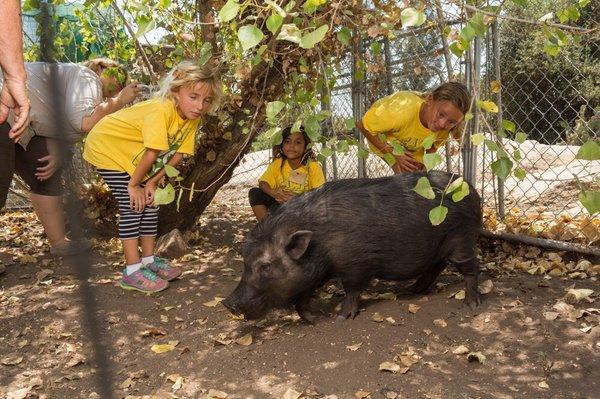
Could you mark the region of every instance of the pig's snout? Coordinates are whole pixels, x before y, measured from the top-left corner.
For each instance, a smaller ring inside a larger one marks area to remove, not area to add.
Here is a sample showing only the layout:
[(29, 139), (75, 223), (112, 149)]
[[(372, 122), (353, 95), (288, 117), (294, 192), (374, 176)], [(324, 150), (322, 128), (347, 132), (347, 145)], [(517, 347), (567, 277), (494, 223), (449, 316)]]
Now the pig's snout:
[(241, 311), (239, 304), (235, 299), (230, 296), (221, 302), (230, 312), (236, 315), (240, 315)]

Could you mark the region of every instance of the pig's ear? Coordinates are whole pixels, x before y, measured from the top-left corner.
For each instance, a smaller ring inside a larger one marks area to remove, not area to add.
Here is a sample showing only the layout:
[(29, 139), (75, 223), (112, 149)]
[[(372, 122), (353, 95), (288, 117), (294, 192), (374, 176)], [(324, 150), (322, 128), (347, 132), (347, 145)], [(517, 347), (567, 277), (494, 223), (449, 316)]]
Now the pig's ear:
[(286, 244), (285, 249), (287, 253), (292, 259), (296, 260), (300, 258), (305, 252), (308, 246), (313, 235), (313, 231), (303, 230), (299, 230), (289, 236)]

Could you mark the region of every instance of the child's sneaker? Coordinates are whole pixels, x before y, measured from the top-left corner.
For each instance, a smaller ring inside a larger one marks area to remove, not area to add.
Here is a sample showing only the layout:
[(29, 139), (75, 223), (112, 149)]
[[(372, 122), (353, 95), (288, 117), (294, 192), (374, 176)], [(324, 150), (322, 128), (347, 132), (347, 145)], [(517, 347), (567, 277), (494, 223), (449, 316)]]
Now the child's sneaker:
[(183, 273), (178, 269), (170, 266), (166, 260), (155, 256), (154, 258), (154, 262), (150, 263), (145, 266), (152, 271), (159, 277), (164, 280), (171, 281), (179, 277)]
[(120, 286), (126, 290), (135, 290), (146, 293), (153, 293), (161, 291), (168, 287), (168, 282), (158, 276), (151, 270), (145, 267), (141, 267), (140, 269), (128, 275), (124, 271)]

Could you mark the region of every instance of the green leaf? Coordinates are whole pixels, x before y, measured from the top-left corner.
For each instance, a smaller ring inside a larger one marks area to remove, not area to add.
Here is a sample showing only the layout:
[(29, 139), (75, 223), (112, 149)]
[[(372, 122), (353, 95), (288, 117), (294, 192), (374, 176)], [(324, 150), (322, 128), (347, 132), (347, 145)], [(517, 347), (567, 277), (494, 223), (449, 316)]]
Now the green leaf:
[(402, 27), (409, 27), (413, 26), (416, 27), (422, 25), (425, 21), (425, 15), (423, 12), (419, 11), (412, 7), (404, 8), (401, 13), (401, 17)]
[(521, 168), (515, 168), (513, 172), (513, 174), (518, 180), (523, 181), (526, 176), (526, 171)]
[(256, 46), (256, 45), (260, 43), (264, 36), (264, 35), (260, 29), (254, 25), (245, 25), (238, 30), (238, 38), (242, 46), (242, 49), (245, 51)]
[(452, 195), (452, 199), (454, 202), (458, 202), (462, 200), (464, 198), (469, 195), (470, 191), (470, 189), (468, 183), (463, 181), (459, 187), (454, 191)]
[(240, 5), (238, 0), (228, 0), (226, 4), (220, 10), (218, 15), (221, 22), (226, 22), (230, 21), (236, 17), (240, 9)]
[(527, 2), (527, 0), (512, 0), (512, 2), (520, 6), (525, 6)]
[(483, 143), (485, 139), (485, 135), (482, 133), (476, 133), (478, 134), (473, 134), (471, 137), (471, 141), (473, 145), (479, 146), (480, 145)]
[(451, 51), (455, 56), (461, 58), (465, 50), (465, 49), (458, 41), (454, 41), (456, 42), (451, 43), (449, 47)]
[(395, 141), (391, 141), (389, 144), (392, 146), (392, 154), (395, 155), (404, 155), (405, 151), (405, 148), (399, 142)]
[(491, 164), (492, 170), (496, 176), (498, 176), (501, 180), (505, 180), (511, 172), (513, 165), (512, 161), (508, 158), (502, 157), (497, 160)]
[(299, 132), (301, 128), (302, 124), (302, 119), (297, 119), (292, 126), (291, 131), (291, 133)]
[(422, 143), (422, 147), (426, 150), (430, 149), (432, 147), (437, 136), (436, 134), (431, 134), (424, 139)]
[(367, 158), (369, 154), (369, 150), (362, 146), (358, 146), (358, 157), (362, 159), (366, 159)]
[(502, 126), (503, 130), (514, 133), (516, 129), (516, 127), (515, 123), (509, 120), (503, 119), (502, 122)]
[(515, 135), (515, 141), (517, 141), (517, 143), (521, 144), (525, 141), (526, 141), (528, 137), (526, 133), (522, 132), (517, 132)]
[(347, 46), (351, 43), (350, 42), (352, 36), (352, 32), (347, 27), (343, 27), (339, 30), (337, 34), (337, 39), (343, 44)]
[(383, 153), (383, 159), (391, 166), (395, 164), (396, 163), (396, 159), (393, 155), (389, 153), (385, 153), (384, 155)]
[(523, 158), (522, 157), (521, 153), (519, 149), (515, 149), (513, 153), (513, 158), (515, 161), (519, 161)]
[(271, 123), (275, 123), (275, 118), (280, 111), (284, 108), (286, 104), (284, 102), (280, 101), (275, 101), (267, 103), (266, 110), (266, 114), (267, 118)]
[(156, 189), (154, 197), (154, 201), (155, 205), (165, 205), (170, 203), (174, 201), (175, 197), (175, 192), (174, 188), (171, 184), (167, 184), (164, 188), (160, 188), (160, 187)]
[(464, 121), (466, 122), (472, 119), (473, 119), (474, 116), (473, 113), (469, 112), (467, 112), (464, 117)]
[(328, 157), (332, 155), (333, 154), (333, 150), (331, 148), (323, 146), (321, 149), (320, 154), (324, 157)]
[(443, 160), (440, 154), (436, 153), (425, 153), (423, 157), (423, 162), (425, 166), (427, 171), (429, 171), (435, 167), (436, 166), (443, 162)]
[(441, 205), (432, 209), (429, 213), (429, 219), (432, 225), (435, 226), (439, 225), (444, 221), (446, 217), (448, 212), (448, 208), (442, 205)]
[(201, 66), (205, 64), (212, 56), (212, 44), (209, 42), (204, 42), (201, 48), (198, 59), (198, 64)]
[(485, 143), (487, 148), (491, 151), (497, 152), (501, 149), (500, 148), (497, 143), (491, 140), (486, 140), (488, 139), (484, 140)]
[(267, 29), (274, 35), (282, 24), (283, 20), (283, 17), (276, 13), (273, 13), (267, 18), (266, 23)]
[(341, 153), (345, 153), (349, 151), (349, 146), (347, 141), (346, 140), (343, 140), (339, 141), (336, 147), (336, 151)]
[(144, 17), (136, 21), (137, 23), (137, 30), (134, 37), (138, 38), (155, 29), (156, 27), (155, 21), (153, 19), (149, 19)]
[(600, 192), (587, 190), (583, 191), (579, 194), (579, 200), (590, 214), (590, 215), (594, 215), (600, 211)]
[(499, 111), (498, 107), (493, 101), (485, 100), (487, 101), (478, 100), (476, 105), (487, 112), (496, 113)]
[(320, 135), (320, 126), (319, 121), (317, 117), (313, 115), (309, 115), (304, 121), (304, 127), (308, 136), (313, 142), (317, 141)]
[(431, 186), (428, 178), (426, 177), (421, 177), (417, 182), (416, 186), (411, 190), (415, 191), (418, 194), (427, 199), (431, 200), (435, 198), (435, 194), (432, 187)]
[(446, 194), (452, 193), (455, 190), (460, 186), (463, 182), (464, 181), (462, 177), (459, 177), (453, 181), (447, 188), (445, 191)]
[(600, 147), (596, 141), (591, 139), (585, 143), (581, 146), (576, 155), (576, 159), (592, 161), (595, 160), (600, 160)]
[(178, 175), (179, 175), (180, 172), (174, 167), (168, 164), (165, 164), (164, 166), (166, 175), (169, 177), (174, 177)]
[(308, 49), (312, 48), (318, 43), (322, 41), (325, 37), (329, 29), (329, 25), (325, 24), (311, 32), (307, 34), (302, 36), (299, 44), (301, 48)]
[(355, 121), (353, 117), (351, 117), (346, 119), (345, 120), (345, 124), (346, 130), (351, 130), (355, 128), (356, 126)]

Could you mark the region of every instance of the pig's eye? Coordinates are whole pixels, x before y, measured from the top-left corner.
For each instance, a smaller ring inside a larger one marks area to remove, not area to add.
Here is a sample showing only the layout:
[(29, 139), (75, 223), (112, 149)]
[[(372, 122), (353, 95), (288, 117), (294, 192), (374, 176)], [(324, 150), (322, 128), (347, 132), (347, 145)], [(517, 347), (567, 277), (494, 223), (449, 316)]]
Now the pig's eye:
[(271, 263), (262, 263), (258, 265), (258, 268), (260, 272), (266, 274), (270, 273), (271, 269)]

